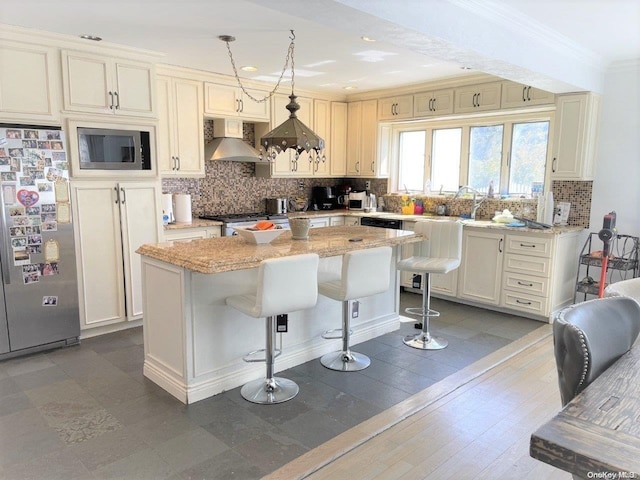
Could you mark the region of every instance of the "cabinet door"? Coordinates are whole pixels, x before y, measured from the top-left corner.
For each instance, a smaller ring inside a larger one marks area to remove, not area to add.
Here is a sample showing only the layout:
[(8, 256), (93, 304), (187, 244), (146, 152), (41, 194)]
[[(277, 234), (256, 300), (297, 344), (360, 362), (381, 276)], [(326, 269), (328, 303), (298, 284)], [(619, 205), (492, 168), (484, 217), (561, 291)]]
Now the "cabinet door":
[(434, 274), (430, 275), (431, 283), (431, 289), (433, 293), (437, 293), (443, 295), (452, 296), (456, 297), (457, 291), (458, 271), (457, 269), (445, 274)]
[(401, 96), (381, 99), (379, 102), (378, 118), (381, 120), (392, 120), (410, 118), (413, 116), (413, 104), (414, 100), (413, 95)]
[[(270, 103), (268, 97), (265, 101), (257, 102), (242, 92), (240, 100), (240, 115), (244, 118), (259, 121), (269, 121), (270, 115)], [(264, 98), (268, 95), (268, 92), (260, 90), (250, 89), (246, 89), (249, 95), (256, 99), (260, 100)]]
[(160, 187), (157, 182), (149, 182), (127, 183), (122, 182), (118, 184), (122, 234), (122, 247), (124, 262), (124, 273), (126, 293), (126, 304), (127, 320), (142, 318), (142, 288), (141, 261), (139, 255), (135, 252), (142, 244), (157, 243), (161, 235), (161, 219)]
[(165, 241), (186, 241), (196, 239), (202, 239), (207, 238), (207, 230), (204, 228), (188, 228), (190, 229), (169, 230), (165, 230), (163, 236)]
[(501, 89), (501, 85), (498, 81), (493, 83), (481, 84), (472, 86), (459, 88), (455, 90), (455, 113), (467, 113), (490, 110), (496, 110), (500, 109)]
[(174, 115), (173, 110), (174, 106), (171, 79), (168, 77), (158, 76), (157, 81), (157, 104), (158, 118), (157, 159), (158, 169), (161, 175), (175, 174), (177, 166), (173, 149), (175, 142), (173, 124)]
[(376, 116), (377, 106), (377, 100), (368, 100), (362, 102), (362, 123), (361, 146), (361, 175), (371, 177), (376, 176), (377, 146), (378, 125)]
[(175, 145), (173, 150), (177, 160), (177, 176), (204, 176), (205, 169), (204, 154), (203, 109), (203, 88), (201, 82), (182, 79), (173, 79), (174, 114), (173, 118)]
[(57, 91), (58, 82), (56, 72), (55, 50), (44, 47), (11, 42), (3, 40), (0, 50), (0, 116), (9, 120), (55, 120), (59, 118), (58, 96)]
[(341, 226), (345, 225), (345, 217), (341, 216), (336, 216), (332, 217), (329, 217), (329, 225), (332, 226)]
[(79, 280), (80, 310), (81, 328), (85, 329), (124, 321), (126, 317), (123, 261), (117, 184), (113, 182), (72, 182), (73, 212), (76, 220), (75, 237)]
[(126, 115), (146, 117), (155, 116), (154, 104), (155, 102), (155, 70), (153, 65), (145, 63), (119, 60), (114, 61), (114, 73), (115, 77), (114, 92), (114, 112), (118, 115)]
[(113, 92), (111, 84), (111, 66), (108, 60), (101, 56), (82, 52), (62, 51), (62, 66), (64, 93), (63, 97), (65, 110), (94, 113), (113, 114)]
[(514, 108), (548, 104), (554, 104), (555, 94), (529, 86), (514, 82), (502, 82), (501, 103), (501, 108)]
[(330, 226), (330, 217), (315, 217), (310, 220), (310, 227), (313, 228), (326, 227)]
[(204, 113), (209, 114), (214, 114), (237, 116), (240, 109), (240, 98), (237, 93), (238, 91), (237, 87), (205, 82), (205, 100)]
[[(282, 124), (289, 116), (289, 112), (285, 108), (289, 101), (288, 97), (284, 95), (274, 95), (272, 98), (272, 105), (271, 110), (272, 114), (271, 129)], [(272, 162), (271, 169), (273, 175), (282, 176), (294, 176), (293, 168), (290, 151), (285, 151), (278, 154)]]
[(347, 169), (346, 174), (355, 176), (360, 174), (361, 170), (360, 168), (362, 125), (362, 101), (358, 102), (353, 102), (348, 104), (348, 121), (347, 130), (348, 134), (347, 139)]
[(447, 89), (424, 93), (414, 95), (414, 116), (419, 117), (424, 117), (449, 114), (453, 113), (454, 95), (453, 89)]
[(340, 102), (331, 102), (331, 132), (330, 136), (331, 142), (329, 150), (328, 158), (330, 169), (331, 176), (342, 176), (346, 175), (347, 169), (347, 118), (348, 104)]
[[(314, 118), (313, 107), (313, 99), (304, 97), (298, 97), (297, 101), (301, 107), (297, 112), (298, 119), (311, 129), (314, 130), (314, 126), (313, 122)], [(302, 152), (299, 156), (298, 160), (293, 162), (294, 174), (297, 176), (310, 176), (313, 172), (313, 163), (308, 152)], [(295, 153), (291, 152), (292, 157), (295, 161)]]
[[(312, 165), (313, 171), (313, 175), (318, 176), (329, 176), (331, 158), (329, 153), (331, 144), (330, 129), (331, 110), (329, 101), (316, 99), (313, 102), (314, 117), (313, 130), (317, 135), (325, 141), (325, 148), (320, 157), (314, 157), (314, 161)], [(321, 156), (324, 155), (325, 160), (323, 162)]]
[(501, 281), (504, 244), (504, 235), (483, 232), (470, 229), (465, 232), (463, 238), (463, 249), (462, 256), (464, 260), (460, 267), (459, 278), (459, 297), (487, 304), (498, 305), (500, 301)]
[(561, 95), (557, 97), (556, 117), (554, 131), (553, 156), (551, 168), (551, 179), (556, 180), (593, 180), (595, 167), (595, 157), (597, 141), (597, 127), (599, 108), (599, 97), (586, 93), (584, 94), (575, 94)]

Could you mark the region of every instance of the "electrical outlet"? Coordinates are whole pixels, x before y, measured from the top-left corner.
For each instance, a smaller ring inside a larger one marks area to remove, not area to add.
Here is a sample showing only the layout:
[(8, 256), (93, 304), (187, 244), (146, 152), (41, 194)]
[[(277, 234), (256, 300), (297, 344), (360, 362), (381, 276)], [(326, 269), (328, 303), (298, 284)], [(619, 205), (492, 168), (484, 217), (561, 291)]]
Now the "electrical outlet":
[(304, 181), (299, 181), (298, 185), (298, 189), (301, 191), (305, 189), (305, 185)]
[(370, 190), (371, 184), (371, 182), (369, 181), (365, 181), (365, 188), (366, 190)]
[(359, 314), (359, 301), (354, 301), (352, 304), (352, 318), (358, 318)]

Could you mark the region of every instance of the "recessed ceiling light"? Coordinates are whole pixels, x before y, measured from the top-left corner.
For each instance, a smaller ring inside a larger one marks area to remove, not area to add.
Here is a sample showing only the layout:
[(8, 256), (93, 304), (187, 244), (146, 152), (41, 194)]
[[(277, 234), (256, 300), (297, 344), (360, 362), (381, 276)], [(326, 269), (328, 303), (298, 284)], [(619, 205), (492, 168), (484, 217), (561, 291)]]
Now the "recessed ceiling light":
[(258, 67), (254, 66), (244, 66), (240, 68), (243, 71), (250, 72), (254, 72), (258, 70)]
[(343, 87), (343, 89), (348, 90), (354, 90), (358, 88), (359, 87), (353, 86), (347, 86)]
[(102, 39), (101, 37), (87, 34), (84, 34), (80, 35), (80, 38), (95, 41), (101, 41)]
[(366, 42), (375, 42), (376, 40), (370, 37), (366, 36), (361, 36), (361, 39)]

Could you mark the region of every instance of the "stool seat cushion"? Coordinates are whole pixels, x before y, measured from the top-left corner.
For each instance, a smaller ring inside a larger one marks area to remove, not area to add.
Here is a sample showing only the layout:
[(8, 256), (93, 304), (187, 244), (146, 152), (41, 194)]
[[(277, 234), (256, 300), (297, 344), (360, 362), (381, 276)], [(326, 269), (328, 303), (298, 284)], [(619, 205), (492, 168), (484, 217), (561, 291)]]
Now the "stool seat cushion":
[(633, 278), (616, 282), (609, 285), (604, 289), (604, 297), (621, 296), (629, 297), (640, 303), (640, 278)]
[(335, 300), (345, 301), (369, 296), (384, 292), (389, 288), (390, 279), (392, 247), (378, 247), (376, 248), (360, 250), (347, 253), (343, 257), (340, 279), (321, 283), (318, 286), (319, 293)]
[(256, 294), (246, 294), (228, 297), (225, 302), (231, 306), (250, 316), (257, 318), (272, 316), (315, 307), (317, 300), (317, 282), (319, 258), (317, 254), (304, 254), (264, 260), (258, 268), (258, 282)]
[(399, 261), (397, 266), (398, 270), (420, 273), (435, 273), (442, 274), (447, 273), (458, 268), (461, 262), (461, 259), (444, 258), (412, 257)]

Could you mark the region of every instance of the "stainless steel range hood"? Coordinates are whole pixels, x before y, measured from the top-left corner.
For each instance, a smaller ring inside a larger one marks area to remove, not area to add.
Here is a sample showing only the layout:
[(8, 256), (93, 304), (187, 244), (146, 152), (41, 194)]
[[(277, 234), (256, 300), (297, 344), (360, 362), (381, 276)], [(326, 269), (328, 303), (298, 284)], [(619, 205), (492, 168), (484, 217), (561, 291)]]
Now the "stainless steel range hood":
[(227, 161), (250, 162), (257, 162), (261, 161), (259, 157), (260, 153), (242, 139), (242, 121), (233, 119), (216, 119), (214, 122), (214, 135), (217, 137), (205, 145), (205, 160)]

